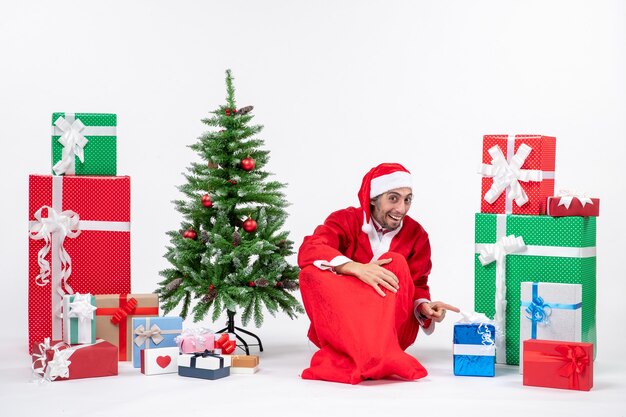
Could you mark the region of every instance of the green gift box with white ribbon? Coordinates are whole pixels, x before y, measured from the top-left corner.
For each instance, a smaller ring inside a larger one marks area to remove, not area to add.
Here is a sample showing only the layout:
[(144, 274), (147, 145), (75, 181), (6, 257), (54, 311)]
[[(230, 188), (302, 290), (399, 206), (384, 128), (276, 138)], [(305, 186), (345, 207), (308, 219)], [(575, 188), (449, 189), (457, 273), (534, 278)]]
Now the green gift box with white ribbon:
[(116, 149), (117, 139), (116, 132), (117, 118), (116, 114), (86, 113), (68, 113), (58, 112), (52, 114), (52, 170), (55, 175), (92, 175), (115, 176), (117, 172), (117, 153)]
[(596, 343), (596, 217), (560, 217), (477, 213), (475, 219), (475, 287), (474, 294), (475, 310), (493, 318), (496, 326), (496, 362), (519, 365), (521, 282), (536, 282), (582, 284), (582, 315), (581, 338), (583, 342)]
[(95, 296), (88, 294), (78, 294), (66, 294), (63, 298), (63, 341), (69, 344), (93, 344), (96, 340), (96, 324), (95, 315), (96, 305)]

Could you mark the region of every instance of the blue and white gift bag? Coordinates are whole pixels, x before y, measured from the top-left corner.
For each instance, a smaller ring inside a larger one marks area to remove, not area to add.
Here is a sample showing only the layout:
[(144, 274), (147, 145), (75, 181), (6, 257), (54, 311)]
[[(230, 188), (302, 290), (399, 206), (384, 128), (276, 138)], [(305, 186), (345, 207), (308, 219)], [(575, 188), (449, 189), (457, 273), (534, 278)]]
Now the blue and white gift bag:
[(491, 377), (495, 376), (495, 340), (496, 330), (491, 320), (482, 314), (474, 313), (472, 318), (463, 313), (464, 319), (454, 324), (453, 342), (454, 374), (458, 376), (486, 376)]
[(537, 282), (521, 282), (520, 322), (520, 373), (522, 373), (523, 355), (523, 341), (530, 339), (571, 341), (572, 342), (581, 342), (582, 324), (582, 284), (568, 284)]

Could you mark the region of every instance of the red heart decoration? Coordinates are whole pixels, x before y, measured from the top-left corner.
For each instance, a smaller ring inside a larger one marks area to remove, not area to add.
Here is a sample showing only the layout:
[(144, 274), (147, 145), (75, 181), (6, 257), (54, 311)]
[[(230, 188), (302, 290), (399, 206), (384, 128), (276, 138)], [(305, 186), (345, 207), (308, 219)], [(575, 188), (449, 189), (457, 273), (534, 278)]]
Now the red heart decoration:
[(169, 365), (171, 361), (171, 357), (169, 356), (158, 356), (156, 360), (157, 364), (162, 368), (164, 369)]

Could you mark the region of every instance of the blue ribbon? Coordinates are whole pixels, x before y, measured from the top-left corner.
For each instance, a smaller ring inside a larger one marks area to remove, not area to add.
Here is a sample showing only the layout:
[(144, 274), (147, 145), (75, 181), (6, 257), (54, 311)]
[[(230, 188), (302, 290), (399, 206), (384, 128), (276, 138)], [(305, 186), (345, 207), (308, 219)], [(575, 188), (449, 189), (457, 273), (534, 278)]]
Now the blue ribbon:
[(545, 303), (542, 297), (538, 296), (538, 282), (532, 282), (532, 301), (522, 301), (520, 306), (526, 307), (525, 312), (527, 313), (526, 318), (532, 321), (531, 334), (531, 339), (537, 339), (537, 324), (539, 323), (548, 324), (548, 318), (551, 314), (553, 309), (558, 309), (575, 310), (582, 307), (582, 303), (580, 302), (575, 304), (555, 303)]

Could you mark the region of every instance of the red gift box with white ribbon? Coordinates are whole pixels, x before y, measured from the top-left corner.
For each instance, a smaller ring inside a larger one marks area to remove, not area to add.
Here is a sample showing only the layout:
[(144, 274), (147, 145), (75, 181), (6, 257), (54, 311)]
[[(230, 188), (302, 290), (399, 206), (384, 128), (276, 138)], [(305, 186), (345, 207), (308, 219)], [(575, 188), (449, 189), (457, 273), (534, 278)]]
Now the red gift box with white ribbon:
[(577, 216), (588, 217), (590, 216), (599, 217), (600, 199), (596, 198), (590, 198), (582, 194), (573, 191), (565, 190), (561, 190), (557, 196), (548, 197), (546, 206), (547, 208), (547, 215), (555, 217)]
[(556, 138), (542, 135), (485, 135), (483, 139), (483, 163), (479, 168), (479, 174), (483, 175), (481, 197), (481, 213), (518, 214), (537, 215), (546, 213), (546, 197), (554, 195), (554, 182)]
[(566, 389), (588, 391), (593, 387), (593, 343), (588, 343), (529, 339), (523, 342), (523, 385)]
[(130, 293), (130, 177), (66, 176), (31, 175), (29, 179), (29, 317), (29, 346), (48, 337), (57, 340), (62, 339), (62, 295), (77, 293), (106, 294)]

